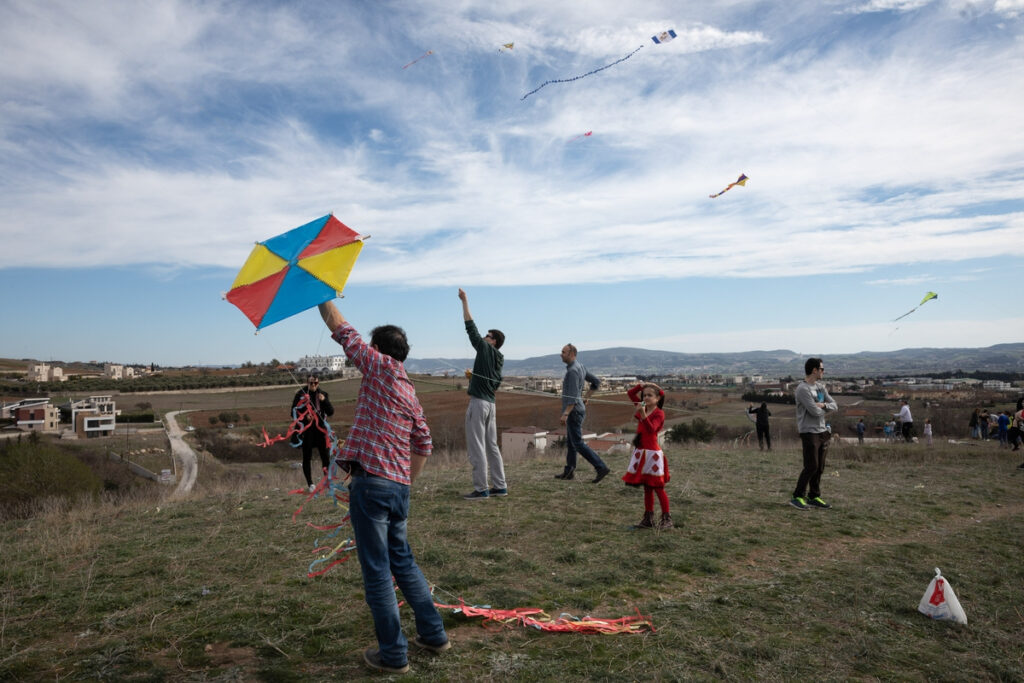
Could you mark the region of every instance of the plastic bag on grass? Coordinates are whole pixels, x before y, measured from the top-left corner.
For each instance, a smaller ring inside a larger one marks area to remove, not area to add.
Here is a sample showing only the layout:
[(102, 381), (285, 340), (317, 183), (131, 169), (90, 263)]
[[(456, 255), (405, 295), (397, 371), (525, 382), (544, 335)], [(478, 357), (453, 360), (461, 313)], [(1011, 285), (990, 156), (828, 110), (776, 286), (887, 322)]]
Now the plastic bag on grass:
[(934, 619), (952, 621), (967, 625), (967, 617), (955, 594), (952, 587), (941, 574), (940, 569), (935, 567), (935, 576), (929, 584), (919, 604), (918, 611)]

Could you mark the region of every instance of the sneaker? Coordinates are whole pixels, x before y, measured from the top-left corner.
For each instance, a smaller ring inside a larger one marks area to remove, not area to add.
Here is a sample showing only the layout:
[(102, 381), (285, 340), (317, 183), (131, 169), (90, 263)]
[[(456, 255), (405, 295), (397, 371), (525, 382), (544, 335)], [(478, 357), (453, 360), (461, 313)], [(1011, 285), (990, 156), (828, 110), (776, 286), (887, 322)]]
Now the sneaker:
[(808, 505), (804, 498), (800, 497), (795, 497), (791, 499), (790, 504), (794, 507), (801, 510), (808, 510)]
[(594, 484), (598, 483), (610, 473), (610, 468), (606, 467), (597, 471), (596, 476), (591, 483), (595, 483)]
[(315, 485), (311, 484), (308, 487), (308, 492), (312, 493), (313, 492), (315, 491), (316, 487)]
[(554, 475), (554, 478), (559, 479), (566, 480), (570, 480), (574, 479), (574, 469), (565, 468), (563, 473)]
[(477, 500), (486, 499), (490, 496), (488, 490), (480, 491), (475, 490), (471, 492), (464, 495), (463, 498), (467, 500)]
[(508, 494), (507, 488), (492, 488), (488, 490), (490, 496), (500, 497), (507, 496)]
[(425, 642), (417, 635), (413, 641), (414, 645), (422, 649), (438, 654), (451, 648), (451, 642), (446, 640), (442, 645), (433, 645)]
[(832, 505), (827, 503), (823, 499), (819, 497), (815, 497), (806, 502), (808, 506), (810, 506), (822, 509), (831, 509)]
[(381, 659), (379, 649), (377, 648), (368, 648), (364, 653), (364, 662), (372, 669), (383, 672), (401, 674), (409, 672), (410, 668), (408, 663), (401, 666), (393, 666), (385, 664)]

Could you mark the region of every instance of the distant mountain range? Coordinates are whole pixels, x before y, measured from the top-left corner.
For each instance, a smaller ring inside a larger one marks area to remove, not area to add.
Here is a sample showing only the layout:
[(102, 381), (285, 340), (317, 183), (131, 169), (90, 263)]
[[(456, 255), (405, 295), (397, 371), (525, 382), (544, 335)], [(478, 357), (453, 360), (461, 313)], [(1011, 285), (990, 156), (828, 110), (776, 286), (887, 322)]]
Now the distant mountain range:
[[(623, 347), (581, 351), (578, 358), (592, 373), (606, 375), (716, 374), (763, 375), (767, 377), (802, 376), (805, 357), (789, 350), (755, 351), (736, 353), (681, 353)], [(1024, 343), (1012, 343), (980, 348), (914, 348), (888, 352), (861, 352), (853, 354), (824, 354), (828, 373), (833, 376), (919, 375), (951, 371), (1024, 372)], [(562, 376), (565, 367), (557, 353), (520, 360), (505, 359), (503, 374), (510, 376)], [(440, 358), (410, 359), (405, 364), (409, 372), (439, 374), (444, 372), (457, 373), (472, 366), (473, 358)]]

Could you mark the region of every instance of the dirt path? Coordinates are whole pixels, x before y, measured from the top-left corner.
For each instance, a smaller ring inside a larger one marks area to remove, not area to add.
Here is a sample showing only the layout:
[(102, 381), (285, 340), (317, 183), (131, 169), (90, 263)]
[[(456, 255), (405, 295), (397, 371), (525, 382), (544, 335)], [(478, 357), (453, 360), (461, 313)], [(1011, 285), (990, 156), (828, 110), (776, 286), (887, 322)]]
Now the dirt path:
[(192, 489), (197, 478), (198, 472), (197, 458), (195, 453), (184, 440), (184, 434), (176, 420), (176, 416), (181, 412), (190, 412), (188, 411), (175, 411), (166, 413), (167, 433), (171, 447), (172, 455), (181, 473), (178, 481), (178, 485), (172, 495), (179, 496), (189, 493)]

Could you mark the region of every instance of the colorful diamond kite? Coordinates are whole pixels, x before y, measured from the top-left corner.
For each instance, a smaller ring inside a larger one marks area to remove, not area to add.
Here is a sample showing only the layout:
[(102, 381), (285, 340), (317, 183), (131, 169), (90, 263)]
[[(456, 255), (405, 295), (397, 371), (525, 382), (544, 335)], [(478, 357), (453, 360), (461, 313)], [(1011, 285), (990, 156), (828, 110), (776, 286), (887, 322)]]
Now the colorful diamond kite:
[(258, 329), (262, 328), (334, 298), (341, 293), (363, 245), (363, 237), (349, 228), (332, 215), (328, 215), (255, 245), (225, 298), (240, 309)]

